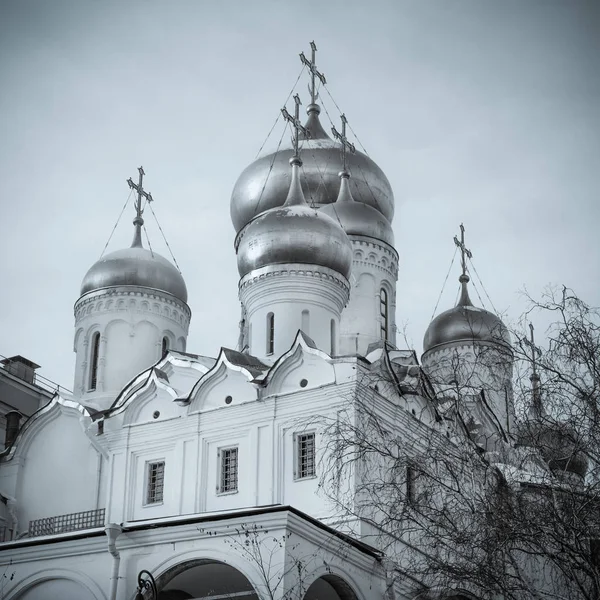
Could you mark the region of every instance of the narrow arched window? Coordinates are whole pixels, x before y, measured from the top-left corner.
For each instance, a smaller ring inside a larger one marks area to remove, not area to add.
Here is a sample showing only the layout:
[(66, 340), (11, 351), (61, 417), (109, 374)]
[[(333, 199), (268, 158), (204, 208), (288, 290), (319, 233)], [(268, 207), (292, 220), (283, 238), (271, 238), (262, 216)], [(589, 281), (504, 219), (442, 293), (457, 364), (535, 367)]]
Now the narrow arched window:
[(267, 354), (274, 354), (274, 340), (275, 330), (274, 317), (274, 313), (271, 312), (267, 314), (267, 322), (266, 341), (267, 339), (266, 350)]
[(309, 321), (310, 317), (309, 312), (308, 310), (303, 310), (301, 316), (301, 328), (303, 332), (307, 335), (310, 335), (309, 328)]
[(169, 349), (169, 341), (168, 337), (164, 336), (162, 339), (162, 351), (161, 356), (164, 357), (167, 353)]
[(330, 324), (330, 355), (333, 356), (336, 354), (336, 324), (334, 319), (331, 319)]
[(383, 288), (381, 288), (380, 293), (380, 309), (381, 337), (384, 341), (388, 341), (388, 328), (389, 312), (388, 295), (387, 291)]
[(92, 338), (91, 350), (90, 359), (90, 379), (89, 390), (96, 390), (97, 385), (98, 365), (99, 358), (100, 336), (100, 332), (95, 332)]

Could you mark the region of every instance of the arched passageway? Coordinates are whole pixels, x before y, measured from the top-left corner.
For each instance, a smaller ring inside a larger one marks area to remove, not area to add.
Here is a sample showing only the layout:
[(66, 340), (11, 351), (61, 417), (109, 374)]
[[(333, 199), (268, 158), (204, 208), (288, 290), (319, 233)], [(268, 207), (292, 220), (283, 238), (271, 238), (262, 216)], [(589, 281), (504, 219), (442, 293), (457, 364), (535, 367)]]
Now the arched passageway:
[(35, 583), (14, 597), (19, 600), (47, 600), (57, 598), (64, 600), (95, 600), (96, 596), (79, 583), (75, 581), (65, 578), (50, 578)]
[(237, 600), (258, 600), (258, 596), (248, 579), (239, 571), (233, 567), (224, 563), (205, 559), (189, 561), (176, 565), (159, 576), (156, 581), (159, 592), (158, 600), (183, 600), (233, 596)]
[(357, 596), (350, 586), (341, 577), (334, 575), (325, 575), (314, 581), (307, 591), (303, 600), (358, 600)]

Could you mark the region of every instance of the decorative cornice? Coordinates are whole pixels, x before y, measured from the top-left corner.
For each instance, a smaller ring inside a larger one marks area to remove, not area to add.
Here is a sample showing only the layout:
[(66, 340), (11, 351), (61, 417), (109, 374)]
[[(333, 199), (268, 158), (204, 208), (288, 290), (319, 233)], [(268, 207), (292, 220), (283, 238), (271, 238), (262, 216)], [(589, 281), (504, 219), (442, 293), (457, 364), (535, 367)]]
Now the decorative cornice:
[[(121, 300), (127, 300), (128, 304), (123, 310), (129, 310), (132, 299), (135, 310), (141, 312), (154, 313), (173, 321), (187, 329), (191, 316), (191, 311), (188, 305), (169, 294), (145, 288), (121, 287), (107, 288), (88, 293), (78, 299), (74, 306), (74, 312), (76, 324), (85, 316), (92, 314), (99, 314), (117, 312), (115, 303)], [(173, 307), (166, 316), (161, 309), (160, 313), (154, 312), (153, 307), (157, 302), (162, 308), (166, 306)]]
[(310, 265), (288, 264), (290, 265), (277, 265), (264, 267), (252, 271), (243, 277), (239, 282), (239, 291), (259, 281), (269, 278), (273, 278), (293, 276), (308, 277), (319, 279), (334, 283), (347, 292), (350, 288), (348, 280), (334, 270), (323, 267), (318, 267)]
[[(353, 257), (352, 264), (364, 267), (375, 268), (388, 274), (397, 280), (398, 270), (398, 255), (396, 251), (385, 243), (378, 243), (378, 240), (359, 236), (351, 236), (353, 251)], [(376, 254), (377, 261), (371, 261), (365, 259), (369, 254)], [(355, 256), (357, 252), (364, 253), (365, 260), (360, 259)]]

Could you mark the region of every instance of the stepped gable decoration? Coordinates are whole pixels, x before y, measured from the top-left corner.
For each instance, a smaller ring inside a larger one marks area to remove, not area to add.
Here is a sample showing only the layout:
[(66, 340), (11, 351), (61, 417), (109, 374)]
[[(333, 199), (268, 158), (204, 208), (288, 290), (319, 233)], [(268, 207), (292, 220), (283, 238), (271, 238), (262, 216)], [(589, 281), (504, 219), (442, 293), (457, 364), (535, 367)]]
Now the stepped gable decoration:
[(500, 318), (491, 312), (473, 305), (469, 297), (467, 284), (470, 280), (467, 270), (466, 259), (472, 257), (471, 251), (466, 248), (464, 236), (464, 226), (460, 224), (461, 236), (460, 240), (455, 236), (454, 240), (461, 252), (461, 262), (462, 272), (459, 278), (461, 286), (461, 294), (456, 306), (440, 314), (432, 320), (425, 333), (423, 344), (424, 353), (449, 344), (482, 342), (498, 344), (508, 349), (511, 347), (510, 336), (508, 330)]
[[(321, 109), (316, 102), (318, 98), (317, 83), (326, 84), (325, 76), (316, 67), (316, 47), (313, 41), (311, 61), (301, 54), (301, 61), (309, 69), (311, 76), (310, 94), (311, 102), (307, 108), (307, 119), (304, 125), (305, 132), (300, 132), (300, 139), (304, 141), (302, 184), (303, 191), (310, 204), (323, 205), (334, 203), (339, 194), (340, 182), (338, 175), (340, 143), (329, 136), (321, 124), (319, 116)], [(278, 151), (260, 157), (246, 168), (239, 177), (233, 189), (230, 207), (232, 221), (236, 232), (240, 232), (253, 218), (265, 211), (282, 205), (292, 181), (288, 163), (294, 152), (292, 145), (283, 144)], [(348, 159), (348, 169), (352, 172), (351, 191), (356, 201), (371, 206), (391, 222), (394, 214), (394, 197), (389, 181), (377, 164), (366, 154), (356, 150)]]
[(139, 166), (139, 180), (136, 185), (131, 178), (127, 180), (129, 187), (137, 192), (137, 197), (135, 205), (136, 215), (133, 221), (134, 227), (134, 237), (130, 248), (118, 250), (101, 257), (86, 273), (81, 286), (81, 295), (109, 287), (134, 286), (155, 289), (172, 295), (182, 302), (187, 303), (187, 289), (184, 279), (179, 271), (170, 261), (153, 251), (143, 248), (141, 231), (144, 224), (142, 201), (152, 202), (153, 198), (143, 187), (143, 178), (145, 174), (143, 168)]

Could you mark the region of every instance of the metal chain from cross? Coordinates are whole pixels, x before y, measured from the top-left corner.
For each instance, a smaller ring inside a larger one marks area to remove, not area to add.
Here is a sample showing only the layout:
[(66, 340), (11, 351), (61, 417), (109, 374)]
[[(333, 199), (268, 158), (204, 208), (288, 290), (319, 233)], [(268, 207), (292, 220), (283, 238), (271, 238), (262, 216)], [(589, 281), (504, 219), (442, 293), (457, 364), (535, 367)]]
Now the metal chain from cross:
[(454, 241), (456, 246), (461, 250), (461, 256), (462, 276), (467, 278), (466, 258), (472, 259), (472, 255), (471, 251), (466, 248), (465, 243), (465, 239), (464, 235), (465, 229), (463, 224), (461, 223), (460, 227), (461, 233), (461, 237), (459, 242), (457, 236), (454, 237)]
[(316, 78), (318, 78), (324, 86), (326, 83), (326, 79), (323, 73), (318, 71), (316, 65), (316, 53), (317, 49), (313, 40), (310, 44), (311, 48), (311, 60), (309, 61), (302, 51), (300, 54), (300, 58), (302, 63), (307, 66), (311, 73), (311, 85), (309, 86), (309, 90), (311, 97), (311, 103), (315, 104), (318, 98), (318, 94), (316, 88)]
[(342, 130), (341, 135), (336, 129), (334, 125), (332, 128), (332, 132), (335, 138), (341, 143), (342, 147), (342, 168), (343, 172), (346, 172), (347, 162), (346, 164), (347, 152), (348, 149), (353, 155), (356, 151), (355, 145), (348, 141), (346, 134), (346, 130), (347, 120), (344, 114), (341, 115), (342, 126)]
[(301, 102), (298, 94), (294, 95), (295, 107), (295, 111), (293, 117), (284, 106), (281, 110), (282, 114), (286, 121), (290, 122), (294, 129), (293, 141), (294, 153), (294, 158), (299, 158), (299, 136), (301, 132), (307, 140), (310, 136), (310, 132), (301, 124), (299, 117), (299, 109)]
[(142, 198), (145, 198), (147, 202), (152, 202), (153, 199), (150, 193), (146, 192), (143, 188), (143, 178), (145, 174), (143, 167), (140, 166), (138, 169), (139, 175), (139, 183), (136, 185), (130, 177), (127, 181), (129, 187), (137, 192), (136, 209), (136, 213), (137, 219), (142, 219), (143, 212), (142, 205)]

